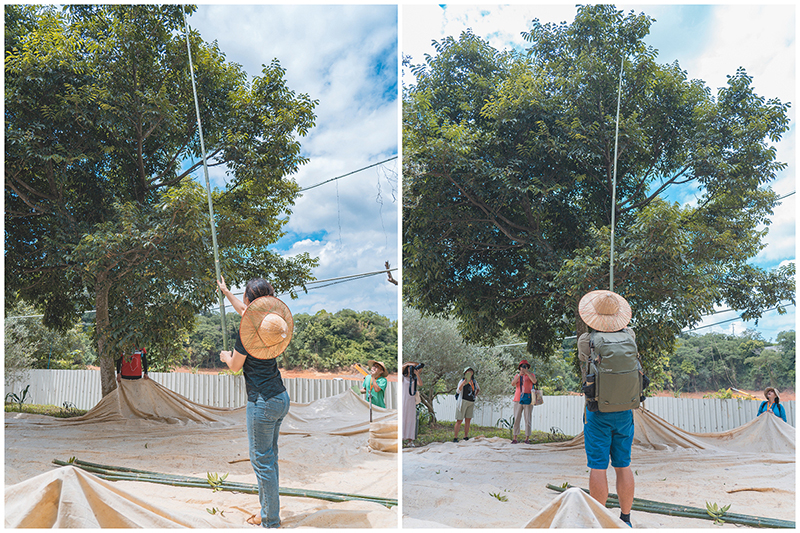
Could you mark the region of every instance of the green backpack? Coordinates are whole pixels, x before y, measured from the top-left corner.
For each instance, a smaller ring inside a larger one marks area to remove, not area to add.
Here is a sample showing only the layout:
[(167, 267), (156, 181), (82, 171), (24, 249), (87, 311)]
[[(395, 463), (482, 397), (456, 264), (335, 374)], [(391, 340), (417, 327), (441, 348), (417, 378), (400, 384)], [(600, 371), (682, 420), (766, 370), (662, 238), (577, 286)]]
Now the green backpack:
[(635, 338), (628, 332), (592, 332), (590, 336), (591, 350), (587, 378), (587, 383), (584, 387), (588, 409), (592, 411), (615, 412), (638, 408), (643, 397), (643, 374)]

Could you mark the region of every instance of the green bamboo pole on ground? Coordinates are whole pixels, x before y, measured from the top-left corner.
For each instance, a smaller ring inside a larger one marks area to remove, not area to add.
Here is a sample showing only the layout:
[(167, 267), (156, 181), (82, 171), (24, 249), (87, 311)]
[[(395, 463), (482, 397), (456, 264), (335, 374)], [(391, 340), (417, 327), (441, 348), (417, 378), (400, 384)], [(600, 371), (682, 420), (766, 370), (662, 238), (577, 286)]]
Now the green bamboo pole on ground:
[[(174, 486), (193, 488), (212, 488), (207, 479), (140, 470), (124, 467), (104, 465), (73, 459), (67, 462), (54, 459), (53, 463), (60, 466), (75, 466), (110, 481), (139, 481)], [(298, 489), (279, 487), (279, 494), (286, 496), (305, 497), (337, 502), (352, 501), (365, 501), (379, 504), (389, 508), (398, 506), (397, 499), (314, 490)], [(257, 485), (244, 483), (224, 481), (217, 486), (221, 490), (254, 494), (259, 494)]]
[[(705, 509), (637, 498), (633, 499), (632, 510), (682, 517), (710, 520), (715, 520)], [(719, 518), (725, 522), (756, 527), (796, 529), (796, 524), (792, 521), (726, 512)], [(618, 495), (609, 492), (606, 508), (619, 508)], [(563, 487), (547, 484), (547, 488), (559, 492), (563, 492), (573, 486)], [(589, 494), (588, 489), (581, 488), (585, 493)]]

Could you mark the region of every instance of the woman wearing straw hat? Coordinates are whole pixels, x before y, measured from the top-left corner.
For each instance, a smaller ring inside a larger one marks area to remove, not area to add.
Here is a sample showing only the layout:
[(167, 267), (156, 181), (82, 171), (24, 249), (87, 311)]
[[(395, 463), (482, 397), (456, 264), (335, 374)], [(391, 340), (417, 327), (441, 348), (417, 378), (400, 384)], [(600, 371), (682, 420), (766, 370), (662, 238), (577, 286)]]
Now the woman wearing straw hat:
[(283, 383), (276, 359), (285, 349), (291, 340), (293, 329), (293, 318), (287, 306), (274, 296), (275, 292), (271, 284), (262, 278), (252, 279), (247, 283), (242, 301), (230, 292), (223, 278), (218, 283), (219, 288), (242, 318), (234, 351), (222, 351), (219, 358), (233, 371), (243, 370), (247, 394), (246, 414), (251, 463), (258, 481), (261, 508), (260, 517), (255, 517), (252, 523), (271, 528), (280, 527), (279, 475), (278, 462), (278, 441), (280, 425), (289, 410), (290, 400)]
[(388, 372), (384, 364), (379, 361), (371, 360), (367, 362), (371, 369), (371, 375), (365, 376), (361, 390), (361, 394), (368, 394), (367, 401), (371, 400), (371, 404), (380, 407), (385, 408), (385, 391), (388, 384), (387, 376)]
[[(615, 412), (602, 412), (585, 410), (584, 441), (590, 475), (589, 483), (590, 495), (604, 506), (608, 496), (607, 471), (610, 459), (616, 473), (616, 486), (621, 512), (620, 518), (629, 525), (635, 487), (634, 475), (630, 467), (632, 442), (634, 435), (633, 413), (631, 409)], [(628, 325), (632, 316), (630, 305), (623, 297), (611, 291), (603, 290), (596, 290), (585, 294), (579, 303), (578, 311), (581, 318), (590, 328), (598, 332), (626, 332), (635, 339), (634, 331)], [(588, 333), (583, 333), (578, 340), (578, 354), (581, 361), (586, 362), (590, 359), (592, 336)]]
[(459, 394), (459, 399), (457, 400), (453, 442), (458, 442), (458, 436), (462, 420), (464, 421), (464, 441), (469, 440), (469, 434), (470, 423), (473, 416), (475, 398), (481, 390), (474, 377), (475, 371), (471, 366), (464, 369), (463, 377), (459, 382), (457, 386), (457, 394)]
[(765, 412), (771, 412), (780, 418), (785, 422), (787, 421), (785, 410), (780, 403), (780, 399), (775, 388), (769, 387), (765, 389), (764, 394), (767, 401), (762, 402), (759, 408), (757, 415), (758, 416)]
[(416, 406), (419, 402), (419, 396), (418, 387), (423, 385), (420, 374), (420, 365), (416, 362), (405, 362), (402, 367), (402, 407), (403, 411), (402, 416), (402, 438), (405, 443), (410, 445), (416, 438)]

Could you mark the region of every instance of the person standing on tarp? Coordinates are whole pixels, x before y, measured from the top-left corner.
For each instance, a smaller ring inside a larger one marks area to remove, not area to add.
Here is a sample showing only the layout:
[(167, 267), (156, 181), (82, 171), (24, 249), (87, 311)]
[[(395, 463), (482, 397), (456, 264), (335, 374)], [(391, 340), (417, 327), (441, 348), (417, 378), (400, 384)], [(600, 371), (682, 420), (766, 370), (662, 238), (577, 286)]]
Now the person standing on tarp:
[(515, 388), (515, 395), (513, 401), (513, 413), (514, 419), (512, 444), (518, 443), (517, 438), (520, 432), (520, 425), (523, 414), (525, 419), (526, 434), (525, 443), (530, 445), (530, 438), (532, 427), (533, 389), (537, 381), (536, 374), (529, 371), (530, 365), (527, 360), (522, 360), (517, 367), (519, 372), (512, 380), (512, 384)]
[(387, 376), (388, 372), (384, 364), (379, 361), (371, 360), (367, 362), (371, 368), (371, 375), (365, 376), (361, 390), (361, 394), (370, 394), (365, 398), (369, 403), (371, 395), (371, 404), (385, 409), (385, 391), (388, 384)]
[(416, 438), (416, 426), (417, 416), (416, 407), (419, 402), (419, 394), (418, 387), (423, 385), (419, 372), (423, 365), (415, 362), (408, 362), (403, 364), (401, 373), (402, 375), (402, 407), (403, 411), (402, 416), (402, 438), (404, 442), (410, 445)]
[(762, 402), (759, 408), (757, 415), (758, 416), (766, 412), (771, 412), (780, 418), (785, 422), (787, 421), (785, 410), (780, 403), (780, 399), (775, 388), (769, 387), (765, 389), (764, 394), (767, 401)]
[(458, 436), (462, 421), (464, 421), (464, 441), (469, 440), (469, 432), (470, 424), (474, 411), (474, 403), (480, 389), (474, 376), (475, 372), (471, 366), (464, 369), (463, 377), (459, 382), (457, 386), (457, 399), (454, 432), (454, 437), (453, 442), (458, 442)]
[(234, 371), (243, 370), (247, 395), (246, 416), (251, 464), (257, 477), (261, 509), (260, 516), (253, 516), (248, 519), (249, 523), (270, 528), (280, 527), (278, 444), (280, 426), (290, 407), (290, 399), (283, 383), (276, 359), (287, 347), (292, 337), (293, 329), (293, 317), (287, 306), (275, 296), (275, 291), (271, 284), (262, 278), (254, 278), (247, 282), (242, 301), (233, 295), (223, 279), (217, 282), (219, 289), (242, 317), (234, 351), (222, 351), (219, 359)]
[[(620, 518), (629, 525), (635, 487), (634, 475), (630, 466), (634, 427), (633, 413), (631, 408), (607, 412), (598, 409), (596, 400), (593, 406), (589, 404), (589, 393), (587, 393), (587, 404), (585, 408), (584, 440), (588, 466), (590, 470), (589, 488), (591, 496), (604, 506), (608, 497), (607, 471), (610, 459), (616, 473), (616, 486), (621, 513)], [(608, 290), (595, 290), (583, 296), (578, 305), (579, 316), (595, 332), (582, 334), (578, 340), (578, 355), (581, 362), (596, 361), (595, 344), (603, 341), (603, 336), (623, 341), (633, 348), (631, 356), (638, 359), (633, 329), (627, 327), (632, 317), (630, 305), (622, 296)], [(620, 388), (621, 379), (603, 390), (616, 394)], [(635, 392), (637, 407), (641, 390), (641, 380), (635, 372), (639, 385)], [(623, 355), (615, 355), (616, 360)]]
[(119, 384), (122, 379), (131, 380), (137, 380), (142, 378), (149, 379), (148, 374), (148, 364), (146, 352), (144, 348), (135, 349), (132, 354), (123, 354), (116, 360), (116, 379)]

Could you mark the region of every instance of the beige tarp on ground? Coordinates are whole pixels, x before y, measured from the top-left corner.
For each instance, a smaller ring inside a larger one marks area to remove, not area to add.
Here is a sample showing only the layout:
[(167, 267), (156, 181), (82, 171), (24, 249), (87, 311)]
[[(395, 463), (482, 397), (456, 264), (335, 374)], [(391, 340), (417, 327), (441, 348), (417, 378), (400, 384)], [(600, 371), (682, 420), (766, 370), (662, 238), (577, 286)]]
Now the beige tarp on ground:
[[(89, 462), (205, 478), (207, 472), (229, 475), (227, 480), (253, 484), (257, 482), (250, 465), (244, 409), (221, 409), (195, 404), (150, 380), (126, 381), (77, 422), (68, 422), (37, 415), (7, 413), (5, 423), (5, 482), (7, 488), (40, 475), (56, 471), (51, 459), (67, 460), (73, 456)], [(397, 424), (397, 411), (373, 408), (373, 429), (369, 423), (369, 405), (351, 391), (338, 396), (307, 404), (293, 404), (282, 428), (279, 449), (280, 482), (282, 487), (359, 494), (397, 499), (397, 455), (370, 446), (380, 446), (382, 441), (373, 439), (375, 431)], [(108, 484), (116, 490), (161, 512), (170, 520), (205, 524), (199, 527), (251, 527), (244, 521), (259, 510), (258, 497), (253, 495), (123, 481)], [(397, 510), (368, 502), (329, 502), (315, 499), (281, 496), (281, 515), (283, 527), (397, 527)], [(10, 504), (22, 509), (30, 503), (17, 501), (20, 491), (6, 494), (6, 510)], [(224, 516), (208, 514), (215, 507), (224, 512)], [(6, 525), (15, 523), (7, 511)], [(154, 523), (146, 527), (168, 527)], [(93, 527), (88, 518), (86, 527)]]
[[(588, 489), (588, 470), (583, 444), (583, 435), (568, 442), (536, 445), (510, 444), (510, 439), (477, 437), (465, 442), (433, 444), (420, 448), (405, 449), (403, 456), (403, 525), (408, 528), (423, 527), (522, 527), (535, 517), (542, 518), (548, 506), (557, 506), (562, 516), (577, 515), (589, 520), (595, 519), (579, 499), (559, 500), (559, 494), (546, 488), (547, 483), (559, 486), (565, 482)], [(632, 459), (637, 498), (704, 508), (706, 502), (731, 505), (730, 512), (787, 520), (795, 520), (795, 429), (773, 415), (764, 415), (734, 430), (716, 434), (695, 434), (686, 432), (642, 409), (635, 412), (636, 429)], [(712, 521), (667, 516), (633, 511), (632, 526), (642, 528), (674, 528), (713, 527)], [(615, 492), (615, 471), (610, 467), (608, 476), (610, 492)], [(619, 510), (610, 510), (617, 517)]]
[(629, 528), (615, 512), (603, 506), (579, 488), (575, 487), (569, 489), (554, 499), (532, 519), (526, 524), (524, 528), (571, 528), (575, 529), (598, 528)]

